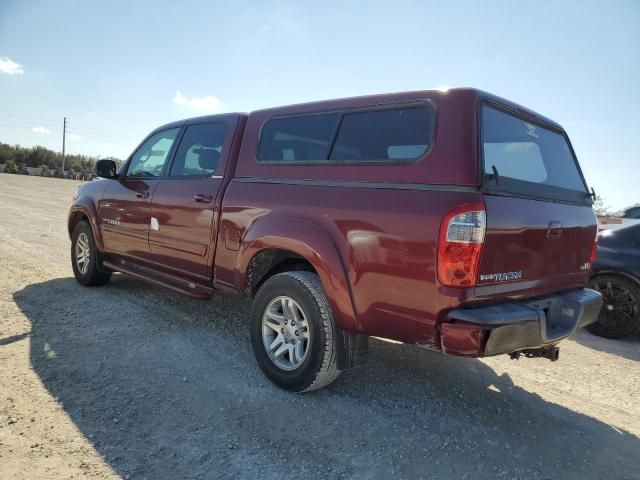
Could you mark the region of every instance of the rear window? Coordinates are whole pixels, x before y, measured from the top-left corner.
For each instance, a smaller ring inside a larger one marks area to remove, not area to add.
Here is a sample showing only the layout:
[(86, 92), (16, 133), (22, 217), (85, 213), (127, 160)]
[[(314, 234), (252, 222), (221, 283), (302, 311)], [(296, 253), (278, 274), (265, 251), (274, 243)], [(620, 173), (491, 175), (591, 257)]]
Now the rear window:
[(337, 164), (350, 164), (362, 162), (403, 162), (416, 160), (424, 155), (433, 143), (435, 116), (435, 111), (431, 104), (426, 103), (415, 106), (408, 106), (375, 110), (308, 115), (274, 118), (266, 122), (261, 134), (257, 157), (259, 161), (267, 162), (302, 163), (317, 162)]
[(567, 140), (565, 136), (559, 132), (488, 106), (483, 106), (482, 115), (483, 157), (485, 180), (485, 187), (494, 190), (561, 200), (577, 201), (587, 203), (586, 188)]

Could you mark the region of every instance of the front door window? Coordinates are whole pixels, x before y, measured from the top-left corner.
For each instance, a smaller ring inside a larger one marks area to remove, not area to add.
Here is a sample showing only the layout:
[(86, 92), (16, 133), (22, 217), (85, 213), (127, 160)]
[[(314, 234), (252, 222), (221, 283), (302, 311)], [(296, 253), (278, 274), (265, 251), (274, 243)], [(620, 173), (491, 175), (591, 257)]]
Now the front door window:
[(130, 177), (145, 178), (162, 176), (165, 165), (169, 156), (169, 153), (180, 129), (175, 128), (156, 133), (144, 142), (142, 146), (134, 153), (129, 164), (126, 177)]

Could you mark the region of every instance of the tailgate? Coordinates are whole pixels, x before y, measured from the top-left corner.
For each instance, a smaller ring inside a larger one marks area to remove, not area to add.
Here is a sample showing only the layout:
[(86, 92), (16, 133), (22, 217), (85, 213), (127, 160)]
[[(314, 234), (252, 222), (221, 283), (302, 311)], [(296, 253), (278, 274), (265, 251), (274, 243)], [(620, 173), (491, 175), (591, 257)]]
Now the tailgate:
[(480, 298), (502, 294), (512, 298), (535, 296), (585, 285), (589, 276), (589, 263), (596, 231), (595, 219), (591, 206), (578, 206), (510, 197), (485, 195), (487, 223), (484, 246), (479, 268), (476, 296)]
[(500, 297), (519, 298), (534, 296), (586, 285), (589, 276), (590, 262), (597, 226), (590, 196), (567, 136), (559, 127), (540, 121), (529, 115), (487, 102), (482, 104), (481, 119), (483, 186), (486, 214), (486, 234), (478, 272), (476, 299)]

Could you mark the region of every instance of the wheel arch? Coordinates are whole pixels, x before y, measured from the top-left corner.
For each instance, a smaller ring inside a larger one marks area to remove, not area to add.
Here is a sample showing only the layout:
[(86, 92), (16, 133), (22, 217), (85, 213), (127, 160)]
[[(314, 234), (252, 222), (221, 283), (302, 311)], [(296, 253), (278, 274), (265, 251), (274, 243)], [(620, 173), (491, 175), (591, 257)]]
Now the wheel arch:
[(247, 267), (247, 277), (246, 281), (245, 292), (248, 296), (253, 298), (263, 283), (271, 277), (279, 273), (295, 271), (309, 271), (317, 274), (317, 272), (309, 260), (299, 254), (292, 251), (279, 248), (263, 248), (252, 257)]
[(595, 272), (590, 276), (589, 281), (605, 275), (616, 276), (631, 282), (636, 286), (640, 288), (640, 278), (636, 277), (633, 275), (620, 270), (606, 269), (604, 270), (600, 270), (597, 272)]
[(90, 225), (96, 246), (99, 251), (103, 251), (103, 243), (97, 223), (97, 217), (95, 208), (92, 201), (85, 197), (81, 197), (71, 207), (68, 217), (67, 227), (70, 238), (75, 228), (80, 221), (86, 220)]
[(272, 276), (283, 271), (307, 270), (315, 272), (319, 277), (339, 327), (349, 331), (361, 331), (361, 327), (357, 319), (350, 287), (344, 262), (333, 239), (327, 231), (309, 220), (289, 217), (267, 215), (256, 222), (246, 232), (240, 247), (236, 269), (236, 282), (237, 290), (252, 297), (261, 284)]

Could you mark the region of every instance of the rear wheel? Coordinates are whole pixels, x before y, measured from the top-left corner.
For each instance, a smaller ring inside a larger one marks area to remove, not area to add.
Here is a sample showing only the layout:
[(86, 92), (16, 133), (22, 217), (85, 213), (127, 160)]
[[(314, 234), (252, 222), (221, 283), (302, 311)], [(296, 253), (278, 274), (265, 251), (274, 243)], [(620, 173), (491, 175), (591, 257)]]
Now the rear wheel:
[(100, 271), (99, 264), (99, 253), (96, 247), (92, 231), (90, 225), (85, 221), (81, 221), (76, 226), (72, 234), (71, 251), (71, 258), (74, 275), (77, 281), (81, 284), (87, 286), (97, 286), (106, 284), (110, 280), (111, 272)]
[(625, 337), (640, 331), (640, 289), (637, 285), (626, 279), (613, 275), (602, 275), (591, 278), (590, 287), (600, 292), (603, 297), (603, 306), (596, 322), (586, 327), (593, 334), (607, 338), (616, 339)]
[(319, 278), (312, 272), (285, 272), (273, 276), (264, 283), (257, 294), (253, 305), (251, 325), (251, 337), (253, 349), (259, 366), (266, 376), (279, 387), (296, 392), (307, 392), (321, 388), (332, 382), (339, 374), (336, 364), (335, 326), (331, 311)]

